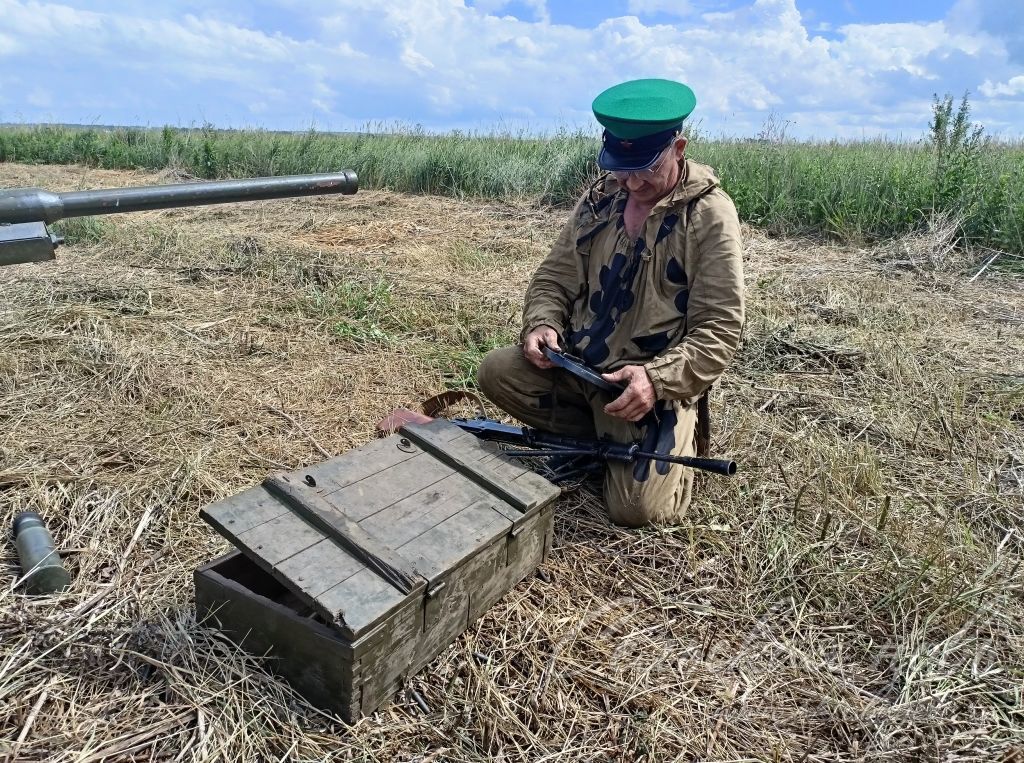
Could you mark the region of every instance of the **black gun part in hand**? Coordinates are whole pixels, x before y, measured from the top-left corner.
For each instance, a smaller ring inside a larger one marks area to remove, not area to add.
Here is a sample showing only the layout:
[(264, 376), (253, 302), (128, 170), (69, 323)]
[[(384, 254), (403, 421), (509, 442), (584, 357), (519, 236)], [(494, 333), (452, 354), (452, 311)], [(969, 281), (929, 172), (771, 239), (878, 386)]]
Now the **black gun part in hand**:
[(562, 353), (549, 347), (544, 347), (544, 353), (548, 360), (554, 364), (586, 382), (595, 386), (607, 392), (617, 395), (625, 390), (626, 386), (606, 381), (599, 372), (587, 365), (580, 359), (568, 354)]

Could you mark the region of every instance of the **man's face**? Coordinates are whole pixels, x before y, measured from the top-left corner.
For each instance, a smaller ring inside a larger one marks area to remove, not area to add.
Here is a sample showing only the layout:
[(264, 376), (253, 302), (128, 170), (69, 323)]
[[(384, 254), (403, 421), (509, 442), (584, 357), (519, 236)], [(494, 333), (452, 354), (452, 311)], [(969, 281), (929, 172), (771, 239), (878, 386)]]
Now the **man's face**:
[(683, 156), (687, 142), (685, 138), (679, 137), (666, 149), (650, 169), (629, 173), (613, 173), (634, 199), (643, 203), (654, 203), (672, 191), (678, 182), (680, 171), (679, 163)]

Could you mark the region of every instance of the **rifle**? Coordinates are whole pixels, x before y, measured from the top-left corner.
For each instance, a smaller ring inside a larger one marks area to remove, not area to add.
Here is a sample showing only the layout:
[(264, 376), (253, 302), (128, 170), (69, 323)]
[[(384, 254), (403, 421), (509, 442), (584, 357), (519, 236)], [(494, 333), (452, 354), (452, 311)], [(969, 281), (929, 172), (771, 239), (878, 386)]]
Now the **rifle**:
[(737, 470), (737, 464), (733, 460), (682, 456), (641, 450), (639, 443), (620, 443), (609, 440), (592, 440), (567, 437), (527, 427), (510, 425), (486, 418), (452, 418), (452, 423), (482, 439), (524, 446), (525, 450), (504, 450), (503, 455), (515, 457), (535, 457), (550, 458), (585, 457), (592, 460), (628, 463), (643, 459), (676, 464), (725, 476), (733, 476)]
[[(446, 420), (481, 439), (519, 446), (523, 449), (504, 449), (501, 454), (512, 457), (549, 459), (552, 482), (595, 471), (603, 461), (630, 463), (644, 459), (676, 464), (725, 476), (734, 476), (738, 467), (733, 460), (683, 456), (641, 450), (640, 443), (619, 443), (608, 439), (595, 440), (567, 437), (529, 427), (505, 424), (482, 416), (474, 418), (450, 418)], [(436, 419), (431, 414), (463, 396), (462, 392), (440, 394), (423, 405), (426, 414), (399, 407), (377, 425), (380, 434), (396, 431), (409, 423), (428, 423)], [(551, 461), (558, 463), (559, 467), (554, 469)]]

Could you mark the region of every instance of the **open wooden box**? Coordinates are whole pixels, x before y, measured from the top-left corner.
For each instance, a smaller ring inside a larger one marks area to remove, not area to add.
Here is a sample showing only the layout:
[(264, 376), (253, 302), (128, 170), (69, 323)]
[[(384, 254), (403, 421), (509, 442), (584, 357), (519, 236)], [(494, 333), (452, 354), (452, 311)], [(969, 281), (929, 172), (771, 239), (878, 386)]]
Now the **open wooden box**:
[(305, 469), (272, 476), (261, 485), (205, 507), (200, 515), (238, 548), (195, 571), (197, 614), (251, 653), (272, 658), (268, 665), (314, 705), (335, 712), (348, 722), (375, 710), (511, 588), (541, 563), (550, 549), (554, 501), (560, 489), (533, 472), (502, 457), (493, 447), (442, 419), (428, 424), (408, 424), (396, 434)]

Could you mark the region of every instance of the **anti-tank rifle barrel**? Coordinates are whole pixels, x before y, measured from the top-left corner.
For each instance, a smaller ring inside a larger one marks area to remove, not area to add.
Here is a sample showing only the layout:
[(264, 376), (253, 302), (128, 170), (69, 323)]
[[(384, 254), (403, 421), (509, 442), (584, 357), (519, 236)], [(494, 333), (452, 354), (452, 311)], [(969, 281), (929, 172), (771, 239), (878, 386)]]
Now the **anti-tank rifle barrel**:
[(0, 225), (37, 222), (52, 223), (66, 218), (214, 204), (327, 194), (355, 194), (358, 188), (357, 175), (350, 171), (334, 173), (257, 178), (128, 188), (91, 190), (56, 193), (37, 188), (0, 189)]

